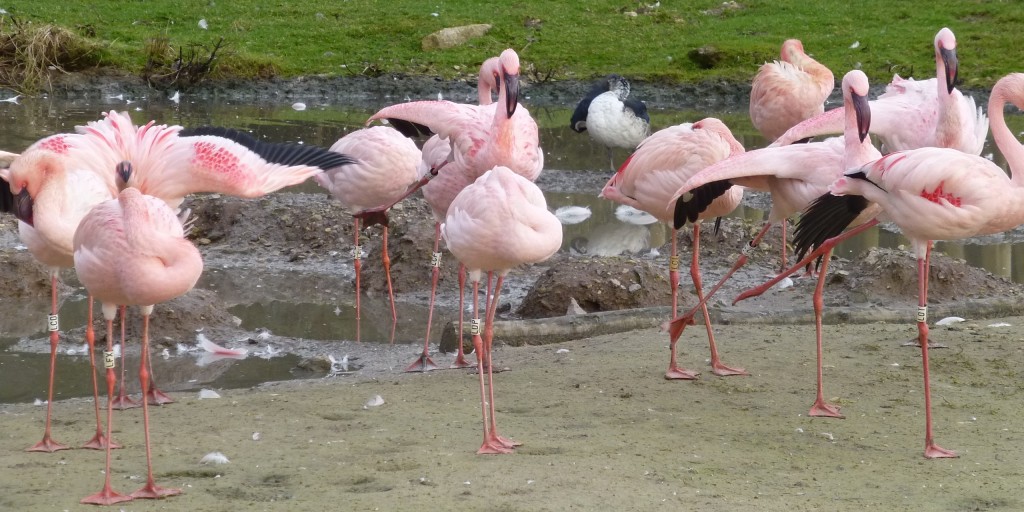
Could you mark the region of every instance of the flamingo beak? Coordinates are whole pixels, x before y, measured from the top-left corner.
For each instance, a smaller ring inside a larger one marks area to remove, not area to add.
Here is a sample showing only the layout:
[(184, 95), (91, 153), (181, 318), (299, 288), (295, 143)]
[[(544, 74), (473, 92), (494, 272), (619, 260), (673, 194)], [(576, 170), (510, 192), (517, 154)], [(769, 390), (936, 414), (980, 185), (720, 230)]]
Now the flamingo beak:
[(118, 185), (120, 189), (127, 187), (128, 182), (133, 172), (133, 167), (130, 161), (122, 161), (116, 165), (116, 172), (118, 180)]
[(25, 187), (20, 192), (14, 196), (14, 207), (13, 212), (18, 219), (31, 226), (33, 225), (33, 200)]
[(508, 119), (512, 117), (518, 105), (519, 89), (519, 74), (504, 74), (504, 79), (506, 90), (505, 99), (506, 105), (505, 105)]
[(868, 135), (871, 118), (871, 112), (867, 96), (853, 93), (852, 100), (856, 116), (859, 140), (863, 142)]
[(940, 55), (946, 71), (946, 78), (947, 92), (951, 94), (958, 80), (958, 60), (955, 47), (954, 49), (944, 49), (940, 49)]

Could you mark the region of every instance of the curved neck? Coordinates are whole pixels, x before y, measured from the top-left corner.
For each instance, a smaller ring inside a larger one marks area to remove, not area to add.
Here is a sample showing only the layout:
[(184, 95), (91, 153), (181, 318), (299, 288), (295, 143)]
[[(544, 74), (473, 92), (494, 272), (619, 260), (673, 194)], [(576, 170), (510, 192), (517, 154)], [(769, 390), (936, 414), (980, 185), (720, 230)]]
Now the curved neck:
[[(1024, 148), (1006, 125), (1004, 114), (1005, 103), (1011, 102), (1020, 109), (1024, 102), (1024, 94), (1014, 94), (1006, 90), (1004, 79), (997, 83), (990, 95), (988, 110), (991, 131), (996, 145), (1004, 157), (1010, 169), (1012, 180), (1024, 186)], [(1024, 84), (1024, 80), (1017, 81)]]

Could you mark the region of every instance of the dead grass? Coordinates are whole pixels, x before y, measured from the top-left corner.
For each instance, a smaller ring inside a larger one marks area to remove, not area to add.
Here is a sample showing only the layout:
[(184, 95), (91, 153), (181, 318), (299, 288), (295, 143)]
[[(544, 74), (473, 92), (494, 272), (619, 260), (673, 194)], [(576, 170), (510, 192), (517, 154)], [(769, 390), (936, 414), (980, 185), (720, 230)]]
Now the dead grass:
[(94, 43), (64, 28), (47, 24), (40, 25), (20, 22), (14, 17), (2, 17), (0, 21), (0, 85), (24, 93), (32, 93), (44, 88), (49, 88), (52, 74), (78, 71), (98, 65), (100, 58), (100, 48)]

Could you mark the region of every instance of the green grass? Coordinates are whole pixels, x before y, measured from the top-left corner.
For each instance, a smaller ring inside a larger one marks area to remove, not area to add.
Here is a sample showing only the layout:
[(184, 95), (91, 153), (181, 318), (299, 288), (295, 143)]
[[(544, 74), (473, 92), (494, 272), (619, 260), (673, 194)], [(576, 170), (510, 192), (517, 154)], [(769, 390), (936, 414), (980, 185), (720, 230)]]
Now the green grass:
[[(338, 0), (330, 2), (299, 0), (104, 0), (49, 2), (37, 0), (9, 0), (3, 7), (21, 23), (51, 24), (66, 28), (100, 46), (100, 64), (140, 74), (146, 63), (146, 42), (164, 36), (174, 48), (201, 45), (209, 49), (223, 36), (226, 46), (219, 63), (220, 76), (365, 75), (388, 73), (423, 74), (451, 78), (472, 74), (481, 61), (509, 46), (520, 52), (527, 75), (534, 79), (589, 79), (614, 71), (633, 78), (674, 83), (719, 80), (748, 81), (761, 63), (776, 58), (783, 39), (800, 38), (809, 52), (839, 75), (859, 65), (873, 81), (888, 82), (894, 72), (924, 79), (933, 75), (932, 39), (940, 27), (949, 26), (958, 36), (962, 84), (967, 87), (989, 87), (1002, 75), (1022, 68), (1015, 41), (1024, 22), (1024, 10), (1014, 1), (941, 2), (870, 0), (865, 2), (785, 0), (739, 2), (740, 9), (722, 9), (722, 0), (671, 1), (647, 10), (642, 2), (619, 0), (568, 2), (549, 0), (513, 0), (480, 7), (480, 2), (405, 0)], [(420, 39), (440, 28), (473, 23), (493, 23), (490, 33), (459, 48), (427, 52), (421, 50)], [(724, 58), (714, 69), (700, 69), (686, 54), (706, 44), (724, 51)], [(208, 31), (198, 27), (199, 19), (207, 20)]]

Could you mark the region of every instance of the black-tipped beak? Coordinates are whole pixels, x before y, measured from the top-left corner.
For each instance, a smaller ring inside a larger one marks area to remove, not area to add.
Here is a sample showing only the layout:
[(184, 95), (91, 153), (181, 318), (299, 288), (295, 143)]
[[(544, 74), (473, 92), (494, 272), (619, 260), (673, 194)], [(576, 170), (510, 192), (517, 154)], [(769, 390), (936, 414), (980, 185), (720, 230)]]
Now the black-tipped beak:
[(119, 181), (118, 184), (120, 189), (126, 187), (133, 171), (133, 167), (130, 161), (121, 161), (116, 166), (116, 173)]
[(940, 54), (946, 70), (946, 78), (947, 92), (951, 94), (958, 80), (958, 60), (956, 52), (956, 49), (940, 49)]
[(852, 95), (852, 101), (856, 115), (859, 140), (863, 142), (868, 135), (871, 118), (871, 112), (868, 99), (866, 95), (861, 95), (854, 93)]
[(33, 225), (33, 201), (26, 188), (23, 188), (18, 194), (14, 196), (14, 208), (13, 212), (18, 219), (30, 225)]
[(504, 79), (506, 90), (506, 106), (507, 117), (511, 118), (515, 112), (518, 104), (519, 92), (519, 74), (504, 74)]

